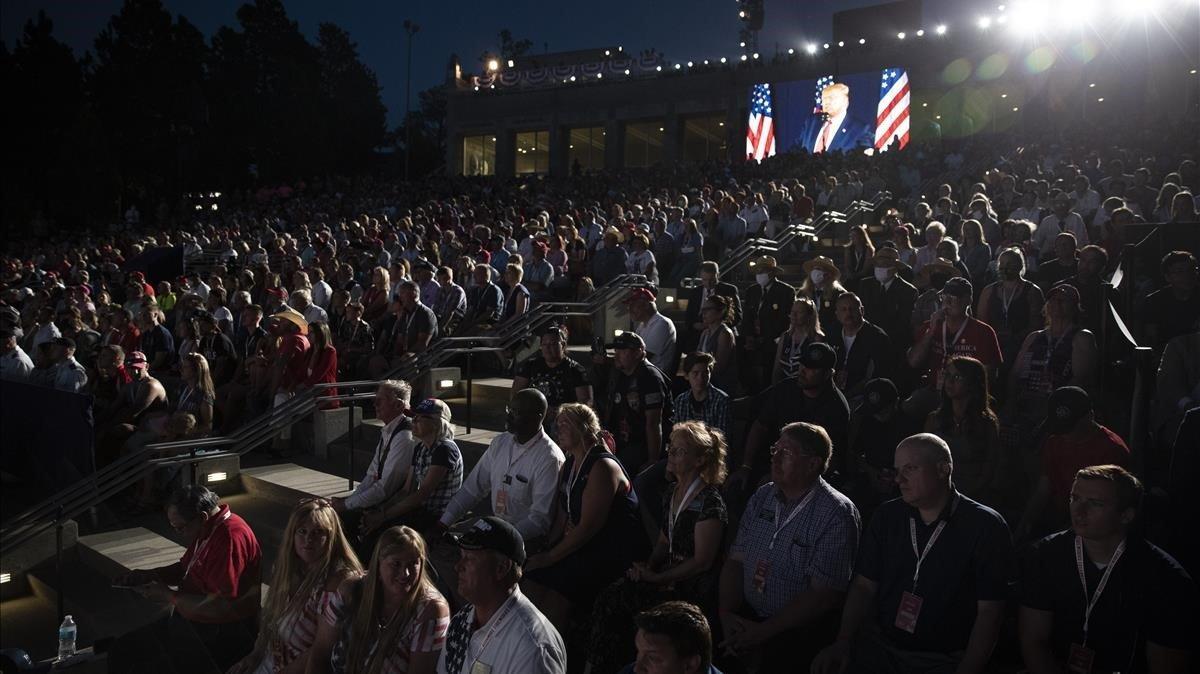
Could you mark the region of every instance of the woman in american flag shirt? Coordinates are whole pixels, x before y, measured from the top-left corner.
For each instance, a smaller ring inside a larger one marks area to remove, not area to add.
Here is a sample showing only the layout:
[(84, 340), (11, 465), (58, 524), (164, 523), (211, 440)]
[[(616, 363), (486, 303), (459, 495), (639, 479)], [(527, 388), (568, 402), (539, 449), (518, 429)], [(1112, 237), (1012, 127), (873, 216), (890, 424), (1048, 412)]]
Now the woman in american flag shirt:
[(308, 652), (314, 641), (322, 613), (343, 582), (361, 577), (362, 567), (344, 534), (337, 514), (326, 499), (308, 499), (300, 503), (291, 513), (270, 582), (267, 600), (260, 617), (260, 632), (253, 651), (230, 669), (229, 674), (276, 674), (282, 672), (302, 672), (307, 664)]
[(433, 674), (445, 643), (450, 617), (449, 605), (430, 580), (426, 543), (419, 533), (405, 525), (386, 529), (378, 540), (366, 577), (346, 580), (326, 605), (305, 671), (311, 674)]

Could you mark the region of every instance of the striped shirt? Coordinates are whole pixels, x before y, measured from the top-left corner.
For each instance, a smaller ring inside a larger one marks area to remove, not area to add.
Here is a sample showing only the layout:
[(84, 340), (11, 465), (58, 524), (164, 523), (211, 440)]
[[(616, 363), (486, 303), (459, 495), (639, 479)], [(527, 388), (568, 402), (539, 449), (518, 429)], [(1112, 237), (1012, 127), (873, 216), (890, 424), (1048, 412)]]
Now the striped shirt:
[(336, 590), (328, 591), (318, 588), (301, 607), (282, 616), (278, 622), (276, 632), (272, 637), (265, 657), (255, 672), (265, 674), (281, 671), (297, 658), (305, 654), (314, 642), (318, 626), (318, 619), (327, 611), (329, 602), (337, 596)]
[[(402, 674), (408, 671), (409, 661), (413, 653), (427, 653), (438, 652), (443, 649), (450, 620), (448, 603), (436, 590), (432, 590), (417, 601), (417, 606), (379, 674)], [(339, 592), (328, 604), (323, 616), (327, 624), (340, 627), (339, 638), (332, 651), (330, 664), (332, 674), (342, 674), (346, 671), (352, 626), (358, 602), (353, 599), (351, 605)], [(377, 641), (368, 648), (368, 658), (373, 657), (378, 645)], [(361, 589), (361, 579), (355, 594)]]

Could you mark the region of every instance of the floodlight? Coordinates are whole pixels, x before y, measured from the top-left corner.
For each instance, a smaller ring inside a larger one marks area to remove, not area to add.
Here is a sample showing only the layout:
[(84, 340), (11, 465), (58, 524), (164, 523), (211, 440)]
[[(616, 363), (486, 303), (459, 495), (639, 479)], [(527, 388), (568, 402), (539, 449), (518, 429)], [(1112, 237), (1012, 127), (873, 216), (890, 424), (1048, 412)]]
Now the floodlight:
[(916, 33), (917, 37), (923, 37), (925, 33), (924, 29), (919, 29)]
[(499, 60), (492, 58), (487, 61), (487, 70), (490, 72), (496, 72), (499, 68)]
[(839, 41), (837, 44), (838, 47), (844, 47), (845, 45), (844, 41)]
[(991, 17), (984, 16), (978, 19), (977, 24), (979, 28), (984, 30), (988, 29), (991, 25), (992, 21)]
[(900, 32), (898, 33), (897, 34), (897, 38), (901, 40), (903, 40), (907, 37), (905, 32)]
[(805, 50), (809, 55), (817, 53), (818, 49), (817, 45), (813, 43), (809, 43), (805, 45)]
[(866, 39), (865, 38), (861, 38), (857, 41), (860, 45), (864, 45), (866, 43)]
[(942, 35), (946, 34), (947, 30), (947, 26), (943, 24), (936, 27), (935, 31), (938, 35)]
[(795, 49), (793, 48), (789, 48), (788, 50), (788, 54), (790, 55), (794, 55), (795, 53)]

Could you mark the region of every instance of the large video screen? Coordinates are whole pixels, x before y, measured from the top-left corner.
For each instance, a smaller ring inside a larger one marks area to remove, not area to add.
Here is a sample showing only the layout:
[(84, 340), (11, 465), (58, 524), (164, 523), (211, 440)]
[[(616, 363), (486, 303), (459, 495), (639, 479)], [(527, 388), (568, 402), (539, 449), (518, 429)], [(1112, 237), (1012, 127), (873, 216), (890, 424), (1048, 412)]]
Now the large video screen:
[(881, 152), (905, 146), (909, 139), (909, 86), (907, 72), (901, 68), (887, 68), (877, 72), (759, 84), (752, 87), (747, 142), (747, 158), (760, 160), (779, 151), (804, 150), (816, 154), (827, 152)]

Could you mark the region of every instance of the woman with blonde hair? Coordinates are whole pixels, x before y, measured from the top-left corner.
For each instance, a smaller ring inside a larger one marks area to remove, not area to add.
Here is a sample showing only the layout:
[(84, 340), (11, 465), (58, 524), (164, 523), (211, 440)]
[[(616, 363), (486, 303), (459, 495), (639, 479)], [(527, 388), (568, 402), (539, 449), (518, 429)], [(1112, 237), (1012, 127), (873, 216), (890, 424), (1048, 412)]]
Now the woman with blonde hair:
[(386, 316), (390, 301), (391, 287), (391, 281), (389, 271), (380, 265), (372, 270), (372, 283), (363, 294), (360, 300), (365, 309), (363, 319), (374, 325), (381, 321)]
[(344, 581), (328, 602), (309, 655), (306, 673), (311, 674), (429, 674), (435, 672), (440, 652), (444, 645), (450, 617), (449, 605), (431, 581), (426, 543), (418, 532), (407, 526), (387, 528), (380, 536), (365, 577), (352, 577)]
[(808, 343), (816, 341), (824, 341), (825, 336), (821, 328), (821, 323), (814, 301), (807, 297), (797, 297), (791, 308), (789, 316), (790, 328), (779, 337), (772, 374), (772, 383), (777, 383), (783, 379), (796, 376), (798, 372), (800, 354)]
[(632, 617), (642, 610), (666, 601), (681, 600), (703, 605), (709, 601), (720, 575), (717, 559), (729, 517), (720, 490), (726, 476), (727, 444), (723, 434), (699, 421), (676, 423), (669, 437), (667, 472), (675, 481), (674, 488), (664, 496), (662, 527), (653, 551), (645, 562), (634, 562), (623, 578), (612, 584), (600, 594), (594, 606), (589, 652), (591, 672), (614, 672), (619, 665), (632, 659), (633, 630)]
[(560, 472), (555, 508), (556, 516), (549, 535), (550, 547), (544, 552), (530, 556), (524, 567), (526, 577), (522, 587), (526, 594), (560, 631), (567, 627), (571, 607), (589, 605), (600, 590), (621, 576), (634, 559), (641, 558), (647, 546), (632, 480), (611, 450), (611, 435), (602, 430), (595, 411), (579, 402), (560, 405), (556, 419), (557, 439), (567, 458)]
[(230, 669), (229, 674), (271, 674), (304, 672), (322, 614), (340, 586), (347, 581), (362, 575), (362, 567), (342, 529), (340, 519), (329, 501), (322, 499), (305, 499), (293, 510), (287, 524), (272, 574), (266, 601), (260, 616), (260, 632), (253, 651)]

